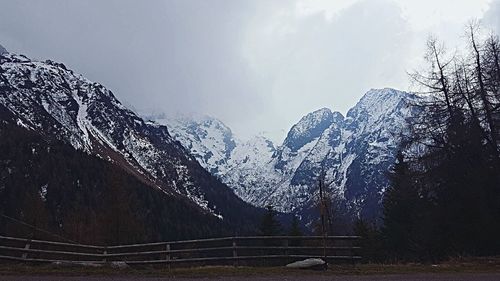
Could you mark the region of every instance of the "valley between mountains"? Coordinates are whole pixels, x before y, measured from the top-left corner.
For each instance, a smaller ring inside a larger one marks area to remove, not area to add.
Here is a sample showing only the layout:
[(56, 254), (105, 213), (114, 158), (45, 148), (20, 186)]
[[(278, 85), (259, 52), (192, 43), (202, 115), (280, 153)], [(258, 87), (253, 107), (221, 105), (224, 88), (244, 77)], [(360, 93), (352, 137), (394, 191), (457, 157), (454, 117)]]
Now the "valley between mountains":
[(2, 49), (0, 56), (0, 118), (1, 122), (0, 191), (2, 213), (28, 221), (38, 220), (38, 224), (57, 233), (78, 235), (81, 242), (89, 235), (104, 243), (122, 243), (137, 240), (133, 237), (107, 236), (101, 228), (112, 227), (100, 214), (123, 216), (123, 233), (131, 228), (144, 230), (141, 236), (154, 240), (255, 232), (264, 207), (271, 205), (282, 214), (296, 214), (306, 226), (313, 224), (318, 214), (318, 183), (322, 181), (340, 219), (348, 221), (356, 217), (362, 217), (376, 222), (381, 217), (381, 201), (388, 184), (387, 174), (394, 161), (402, 138), (408, 133), (407, 120), (418, 114), (411, 105), (420, 101), (416, 95), (392, 89), (371, 89), (345, 115), (323, 108), (305, 115), (289, 131), (282, 143), (274, 143), (263, 135), (240, 141), (222, 121), (208, 116), (183, 116), (171, 117), (167, 114), (138, 114), (128, 109), (103, 85), (91, 81), (69, 69), (62, 63), (34, 60)]
[(401, 140), (408, 132), (408, 119), (418, 113), (412, 105), (419, 102), (419, 97), (413, 94), (391, 89), (372, 89), (366, 93), (356, 105), (344, 116), (327, 108), (323, 108), (308, 114), (300, 119), (289, 131), (282, 143), (274, 143), (262, 133), (248, 140), (241, 140), (221, 121), (208, 116), (192, 116), (170, 117), (166, 114), (147, 115), (143, 113), (145, 119), (167, 126), (173, 137), (179, 141), (198, 161), (208, 171), (232, 188), (237, 195), (245, 201), (259, 207), (272, 206), (281, 212), (298, 214), (311, 221), (316, 214), (315, 209), (319, 200), (318, 187), (320, 179), (325, 183), (326, 188), (342, 214), (352, 217), (359, 216), (373, 220), (379, 220), (382, 197), (388, 185), (387, 173), (394, 162)]

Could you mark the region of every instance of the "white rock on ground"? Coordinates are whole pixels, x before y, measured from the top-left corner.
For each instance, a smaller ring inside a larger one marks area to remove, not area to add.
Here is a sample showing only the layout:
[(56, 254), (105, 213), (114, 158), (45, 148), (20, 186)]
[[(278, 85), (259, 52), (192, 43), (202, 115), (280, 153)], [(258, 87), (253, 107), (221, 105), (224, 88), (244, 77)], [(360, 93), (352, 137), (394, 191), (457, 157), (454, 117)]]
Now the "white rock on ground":
[(310, 258), (303, 260), (294, 262), (286, 265), (287, 268), (306, 269), (314, 269), (323, 268), (326, 266), (326, 262), (324, 260), (317, 258)]

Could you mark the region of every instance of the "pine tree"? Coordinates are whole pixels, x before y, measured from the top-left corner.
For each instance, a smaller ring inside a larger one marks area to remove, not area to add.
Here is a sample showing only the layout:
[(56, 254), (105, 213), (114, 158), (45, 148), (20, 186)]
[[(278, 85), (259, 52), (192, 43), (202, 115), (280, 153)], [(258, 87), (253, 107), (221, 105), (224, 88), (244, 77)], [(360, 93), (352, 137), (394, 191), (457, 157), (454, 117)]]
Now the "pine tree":
[[(300, 223), (299, 219), (297, 215), (293, 215), (293, 216), (288, 233), (289, 236), (302, 236), (303, 234), (300, 224)], [(290, 242), (290, 246), (300, 246), (300, 244), (301, 244), (299, 239), (291, 239)]]
[(361, 247), (360, 254), (365, 262), (379, 262), (384, 260), (384, 255), (385, 251), (380, 232), (374, 225), (371, 225), (361, 218), (357, 218), (354, 224), (353, 231), (355, 235), (361, 237), (357, 244)]
[(390, 180), (390, 186), (386, 191), (383, 201), (384, 224), (382, 229), (382, 233), (388, 253), (394, 258), (400, 258), (405, 259), (410, 258), (410, 253), (415, 250), (413, 248), (416, 215), (418, 211), (418, 206), (419, 196), (417, 191), (413, 185), (408, 165), (405, 161), (404, 156), (400, 151), (397, 155), (397, 161), (389, 176)]
[(301, 229), (299, 220), (297, 216), (298, 215), (293, 215), (293, 216), (288, 234), (290, 236), (302, 236), (303, 234), (302, 230)]
[[(421, 115), (412, 122), (413, 134), (410, 141), (414, 147), (419, 147), (420, 153), (412, 158), (410, 165), (396, 165), (391, 177), (391, 187), (387, 191), (384, 202), (385, 221), (383, 230), (384, 236), (393, 256), (405, 259), (415, 257), (434, 260), (458, 254), (487, 255), (500, 253), (500, 243), (497, 238), (500, 233), (500, 188), (500, 162), (498, 141), (500, 124), (500, 100), (499, 95), (500, 75), (498, 37), (492, 36), (483, 43), (477, 39), (478, 28), (473, 23), (469, 28), (469, 44), (468, 55), (445, 58), (444, 48), (434, 40), (430, 40), (428, 46), (429, 71), (427, 75), (414, 74), (413, 78), (424, 87), (423, 93), (430, 94), (420, 107)], [(411, 171), (405, 177), (405, 170)]]
[(269, 205), (268, 207), (267, 205), (267, 210), (262, 219), (260, 227), (260, 234), (264, 236), (276, 236), (282, 234), (282, 227), (279, 221), (277, 220), (275, 211), (271, 205)]

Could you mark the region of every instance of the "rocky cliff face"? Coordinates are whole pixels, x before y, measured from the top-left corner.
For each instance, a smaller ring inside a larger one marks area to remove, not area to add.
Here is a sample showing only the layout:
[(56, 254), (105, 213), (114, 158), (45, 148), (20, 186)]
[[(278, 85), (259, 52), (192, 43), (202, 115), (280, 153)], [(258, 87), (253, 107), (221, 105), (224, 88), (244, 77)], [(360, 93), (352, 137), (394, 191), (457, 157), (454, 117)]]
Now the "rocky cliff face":
[[(189, 132), (194, 129), (190, 126), (176, 126), (175, 136), (192, 152), (194, 147), (210, 147), (210, 143), (220, 143), (219, 148), (231, 147), (231, 149), (209, 150), (200, 154), (197, 148), (194, 154), (200, 163), (232, 188), (244, 200), (258, 206), (274, 205), (280, 211), (301, 213), (315, 205), (317, 200), (318, 182), (322, 174), (328, 191), (342, 202), (352, 214), (373, 218), (380, 216), (380, 205), (382, 196), (388, 185), (387, 172), (392, 164), (402, 136), (407, 132), (406, 119), (416, 115), (410, 104), (418, 101), (418, 97), (412, 94), (391, 89), (373, 89), (366, 93), (358, 103), (344, 116), (340, 113), (324, 108), (308, 114), (292, 127), (282, 145), (277, 146), (262, 136), (256, 137), (248, 141), (237, 141), (226, 126), (212, 127), (213, 132), (206, 135), (231, 136), (221, 138), (217, 141), (193, 137)], [(206, 161), (215, 155), (224, 155), (223, 160), (216, 171)], [(196, 123), (191, 122), (192, 126), (200, 128)], [(173, 123), (165, 120), (166, 124)]]
[(235, 214), (241, 211), (248, 214), (252, 213), (252, 208), (242, 201), (226, 186), (200, 166), (196, 159), (176, 140), (172, 138), (167, 127), (153, 122), (148, 122), (123, 106), (110, 91), (100, 84), (91, 81), (67, 68), (63, 64), (50, 61), (34, 61), (22, 55), (3, 53), (0, 57), (0, 108), (5, 117), (19, 126), (42, 135), (53, 137), (70, 144), (73, 148), (99, 157), (117, 165), (150, 186), (168, 194), (187, 198), (204, 210), (222, 219), (227, 216), (237, 218)]
[(6, 49), (1, 45), (0, 46), (0, 55), (3, 54), (4, 54), (8, 53)]

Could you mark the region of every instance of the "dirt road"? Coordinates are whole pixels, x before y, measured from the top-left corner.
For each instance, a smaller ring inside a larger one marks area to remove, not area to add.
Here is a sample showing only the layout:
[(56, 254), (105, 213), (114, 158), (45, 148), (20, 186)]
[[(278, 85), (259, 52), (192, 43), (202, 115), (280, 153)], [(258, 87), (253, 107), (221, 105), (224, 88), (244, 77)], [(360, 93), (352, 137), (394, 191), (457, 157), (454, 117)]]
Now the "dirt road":
[(175, 278), (171, 277), (165, 278), (137, 277), (115, 277), (88, 277), (48, 276), (0, 276), (0, 281), (82, 281), (86, 280), (93, 281), (166, 281), (180, 280), (185, 281), (214, 281), (218, 280), (225, 281), (380, 281), (384, 280), (391, 281), (397, 281), (401, 280), (410, 281), (481, 281), (495, 281), (500, 280), (500, 273), (475, 273), (471, 274), (465, 273), (456, 273), (452, 274), (446, 273), (440, 273), (438, 274), (409, 274), (387, 275), (379, 275), (357, 276), (348, 275), (332, 276), (320, 276), (316, 275), (310, 276), (303, 275), (299, 276), (283, 276), (261, 277), (245, 277), (229, 276), (218, 278)]

